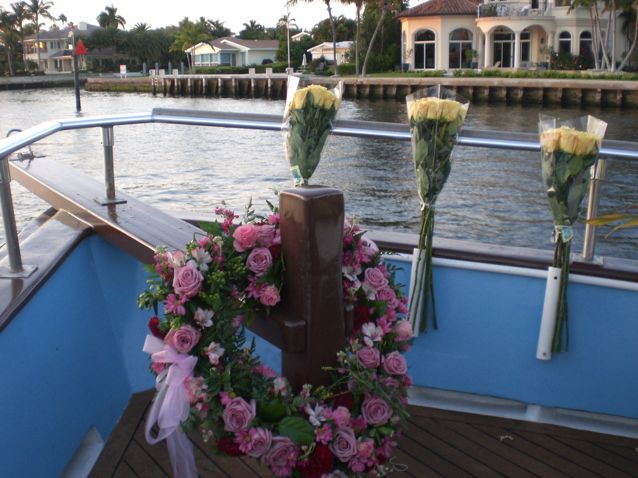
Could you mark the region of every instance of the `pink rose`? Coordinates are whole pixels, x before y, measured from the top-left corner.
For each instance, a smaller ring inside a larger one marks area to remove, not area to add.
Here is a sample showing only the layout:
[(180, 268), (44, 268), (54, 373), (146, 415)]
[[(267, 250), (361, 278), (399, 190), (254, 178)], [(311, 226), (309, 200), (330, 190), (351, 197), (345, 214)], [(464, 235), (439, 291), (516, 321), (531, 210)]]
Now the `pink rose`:
[(340, 428), (335, 432), (333, 440), (330, 444), (329, 447), (332, 452), (341, 462), (346, 463), (357, 454), (357, 441), (354, 432), (351, 428)]
[(364, 278), (365, 276), (364, 283), (366, 284), (376, 291), (385, 287), (388, 285), (388, 281), (383, 272), (378, 268), (369, 268), (365, 270)]
[(273, 473), (277, 477), (287, 477), (291, 475), (300, 452), (297, 446), (287, 437), (278, 436), (272, 439), (272, 447), (264, 454), (262, 459), (266, 465), (270, 467)]
[(381, 385), (386, 392), (390, 394), (392, 394), (398, 389), (400, 385), (398, 381), (391, 377), (389, 377), (385, 376), (387, 377), (382, 377), (379, 381)]
[(407, 372), (407, 363), (404, 357), (398, 352), (394, 351), (386, 355), (383, 359), (383, 367), (385, 371), (389, 374), (394, 375), (405, 375)]
[(252, 224), (247, 224), (237, 227), (233, 233), (234, 242), (234, 246), (235, 250), (239, 252), (243, 252), (254, 247), (258, 238), (257, 227)]
[(409, 321), (405, 320), (400, 320), (393, 326), (393, 332), (395, 333), (397, 341), (405, 341), (411, 338), (413, 332), (412, 327)]
[(173, 280), (173, 287), (176, 293), (181, 296), (187, 298), (193, 297), (199, 292), (203, 278), (201, 273), (194, 264), (190, 263), (182, 267), (176, 269)]
[(265, 224), (265, 225), (258, 226), (257, 233), (257, 243), (259, 246), (267, 248), (271, 246), (275, 237), (276, 229), (274, 225)]
[(378, 349), (371, 347), (365, 346), (360, 349), (357, 353), (357, 357), (359, 361), (364, 367), (369, 368), (375, 368), (379, 366), (380, 362), (380, 353)]
[(252, 271), (258, 277), (264, 274), (271, 266), (273, 261), (272, 256), (268, 248), (263, 247), (259, 247), (252, 250), (248, 257), (246, 261), (246, 265), (250, 271)]
[(259, 457), (263, 455), (270, 447), (272, 442), (272, 433), (267, 429), (259, 427), (260, 428), (251, 428), (249, 432), (250, 440), (250, 450), (246, 454), (253, 457)]
[(362, 405), (361, 412), (367, 424), (375, 426), (384, 424), (389, 420), (392, 415), (392, 411), (388, 404), (382, 399), (378, 397), (372, 397), (365, 399)]
[(201, 334), (197, 329), (189, 325), (183, 325), (178, 330), (170, 329), (164, 340), (165, 343), (169, 345), (180, 353), (187, 354), (199, 341)]
[(254, 400), (249, 404), (239, 396), (230, 400), (226, 406), (222, 415), (223, 420), (225, 425), (224, 430), (231, 432), (238, 432), (248, 428), (251, 422), (256, 417), (256, 405)]
[(279, 291), (274, 285), (269, 285), (264, 287), (260, 290), (259, 297), (259, 301), (264, 305), (269, 306), (273, 306), (277, 304), (280, 300), (280, 296)]

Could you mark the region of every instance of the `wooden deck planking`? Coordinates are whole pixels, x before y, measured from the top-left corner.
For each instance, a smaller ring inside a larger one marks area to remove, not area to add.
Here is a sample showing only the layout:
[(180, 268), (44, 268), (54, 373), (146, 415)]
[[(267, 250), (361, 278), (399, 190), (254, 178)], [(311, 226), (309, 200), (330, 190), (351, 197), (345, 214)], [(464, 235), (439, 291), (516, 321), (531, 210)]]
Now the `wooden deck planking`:
[[(611, 477), (625, 478), (638, 477), (638, 440), (522, 421), (411, 406), (405, 435), (399, 441), (399, 447), (390, 463), (396, 466), (389, 476), (393, 477), (436, 478), (494, 477), (563, 478)], [(121, 478), (171, 477), (172, 473), (165, 444), (147, 445), (144, 435), (144, 419), (153, 395), (150, 391), (132, 396), (128, 407), (105, 447), (90, 476), (94, 478), (110, 477)], [(269, 476), (266, 468), (257, 461), (246, 457), (238, 458), (219, 456), (198, 435), (191, 436), (200, 477), (248, 478)]]

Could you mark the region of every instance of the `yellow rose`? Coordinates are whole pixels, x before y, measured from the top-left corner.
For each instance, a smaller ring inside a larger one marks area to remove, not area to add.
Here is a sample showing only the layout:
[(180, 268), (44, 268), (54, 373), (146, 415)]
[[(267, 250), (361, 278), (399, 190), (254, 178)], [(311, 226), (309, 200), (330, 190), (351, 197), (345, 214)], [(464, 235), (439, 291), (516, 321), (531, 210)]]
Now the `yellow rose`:
[(466, 110), (460, 102), (448, 99), (440, 99), (436, 97), (426, 97), (408, 102), (408, 117), (414, 120), (422, 120), (424, 119), (437, 120), (441, 119), (450, 122), (461, 122), (465, 119)]
[(308, 90), (307, 88), (304, 88), (296, 90), (291, 103), (291, 109), (300, 109), (304, 106)]
[(553, 152), (558, 149), (567, 153), (581, 156), (597, 154), (602, 138), (591, 133), (580, 131), (569, 127), (563, 126), (561, 127), (548, 130), (542, 133), (540, 139), (542, 148), (547, 152)]

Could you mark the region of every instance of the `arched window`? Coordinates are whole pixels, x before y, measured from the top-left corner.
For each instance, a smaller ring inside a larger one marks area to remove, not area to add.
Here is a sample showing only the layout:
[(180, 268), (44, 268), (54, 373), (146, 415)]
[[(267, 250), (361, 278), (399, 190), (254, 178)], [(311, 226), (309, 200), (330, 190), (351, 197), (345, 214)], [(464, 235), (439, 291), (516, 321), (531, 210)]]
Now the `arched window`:
[(430, 30), (422, 30), (415, 33), (414, 52), (414, 69), (434, 69), (436, 66), (435, 56), (436, 36), (434, 32)]
[(579, 55), (583, 60), (583, 68), (593, 68), (595, 61), (594, 62), (593, 40), (591, 32), (587, 31), (582, 31), (579, 37)]
[(471, 65), (473, 54), (472, 45), (473, 47), (473, 33), (466, 29), (457, 29), (450, 33), (449, 46), (449, 68), (469, 68)]
[(559, 53), (562, 53), (571, 54), (571, 34), (568, 32), (564, 31), (560, 33), (559, 38), (559, 42), (558, 49)]

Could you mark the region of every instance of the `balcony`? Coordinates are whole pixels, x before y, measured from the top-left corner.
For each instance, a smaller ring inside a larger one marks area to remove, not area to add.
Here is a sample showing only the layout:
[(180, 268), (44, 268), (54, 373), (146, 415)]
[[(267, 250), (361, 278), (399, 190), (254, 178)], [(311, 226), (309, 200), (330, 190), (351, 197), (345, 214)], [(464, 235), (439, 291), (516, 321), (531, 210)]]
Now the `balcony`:
[(480, 5), (479, 4), (478, 13), (478, 18), (497, 17), (515, 17), (538, 16), (546, 16), (547, 10), (539, 8), (532, 8), (529, 4), (525, 5), (520, 2), (492, 2)]

